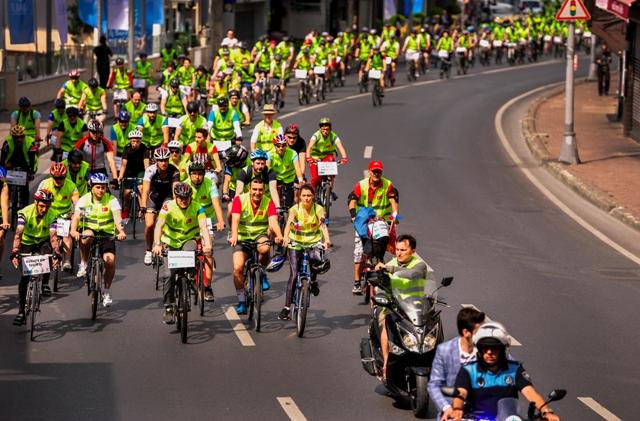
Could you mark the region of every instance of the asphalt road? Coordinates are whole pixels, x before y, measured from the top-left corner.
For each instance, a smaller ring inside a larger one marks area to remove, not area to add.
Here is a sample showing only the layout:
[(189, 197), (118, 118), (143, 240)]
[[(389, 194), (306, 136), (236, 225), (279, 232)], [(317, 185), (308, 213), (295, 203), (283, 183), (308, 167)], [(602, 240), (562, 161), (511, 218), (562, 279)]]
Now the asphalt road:
[[(305, 338), (296, 338), (294, 323), (278, 321), (288, 269), (274, 275), (264, 308), (263, 332), (247, 331), (253, 346), (244, 346), (235, 330), (241, 327), (226, 317), (225, 308), (236, 303), (230, 272), (230, 253), (221, 234), (216, 240), (215, 302), (203, 318), (192, 313), (188, 345), (181, 344), (174, 328), (161, 323), (161, 299), (153, 288), (151, 270), (142, 265), (142, 240), (118, 243), (118, 273), (112, 292), (115, 303), (110, 309), (100, 309), (97, 322), (89, 321), (89, 301), (78, 280), (68, 277), (58, 294), (43, 305), (35, 343), (29, 341), (27, 330), (10, 325), (16, 310), (15, 272), (2, 262), (4, 277), (0, 283), (0, 419), (101, 420), (236, 419), (286, 419), (291, 407), (276, 398), (290, 398), (293, 419), (297, 408), (308, 420), (387, 419), (413, 419), (410, 410), (396, 407), (375, 380), (362, 370), (358, 350), (359, 339), (365, 336), (370, 310), (351, 294), (353, 234), (344, 199), (366, 167), (365, 148), (372, 145), (372, 158), (384, 160), (385, 174), (398, 186), (401, 196), (402, 231), (416, 235), (419, 252), (441, 276), (455, 275), (454, 284), (441, 294), (452, 307), (443, 311), (446, 337), (455, 336), (455, 315), (462, 304), (473, 304), (504, 324), (523, 346), (512, 348), (512, 354), (524, 363), (541, 393), (556, 387), (568, 388), (568, 397), (553, 406), (564, 420), (602, 420), (576, 397), (591, 397), (622, 419), (636, 419), (633, 390), (640, 386), (640, 367), (632, 356), (640, 341), (633, 328), (639, 320), (634, 308), (640, 297), (639, 268), (571, 220), (526, 180), (504, 151), (497, 138), (493, 117), (502, 104), (521, 93), (563, 79), (563, 65), (558, 62), (505, 70), (474, 69), (469, 76), (444, 82), (434, 81), (388, 91), (382, 108), (373, 109), (369, 95), (344, 98), (356, 92), (353, 82), (330, 96), (330, 104), (295, 111), (289, 99), (282, 123), (298, 123), (305, 138), (310, 137), (320, 117), (329, 115), (348, 152), (351, 163), (341, 167), (330, 230), (335, 244), (331, 272), (321, 277), (321, 295), (312, 301)], [(509, 116), (508, 125), (517, 124), (517, 116)]]

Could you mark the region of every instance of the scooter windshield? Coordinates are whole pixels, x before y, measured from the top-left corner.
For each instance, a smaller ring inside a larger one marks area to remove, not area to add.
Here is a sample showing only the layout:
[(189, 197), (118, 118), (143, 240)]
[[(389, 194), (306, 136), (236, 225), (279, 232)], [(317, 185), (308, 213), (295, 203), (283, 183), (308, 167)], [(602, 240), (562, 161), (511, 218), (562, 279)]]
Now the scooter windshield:
[(426, 319), (430, 312), (433, 306), (433, 303), (437, 295), (435, 292), (437, 287), (435, 281), (428, 279), (426, 282), (422, 296), (417, 296), (416, 292), (412, 291), (393, 289), (393, 295), (400, 308), (407, 316), (412, 323), (416, 326), (423, 326), (427, 321)]

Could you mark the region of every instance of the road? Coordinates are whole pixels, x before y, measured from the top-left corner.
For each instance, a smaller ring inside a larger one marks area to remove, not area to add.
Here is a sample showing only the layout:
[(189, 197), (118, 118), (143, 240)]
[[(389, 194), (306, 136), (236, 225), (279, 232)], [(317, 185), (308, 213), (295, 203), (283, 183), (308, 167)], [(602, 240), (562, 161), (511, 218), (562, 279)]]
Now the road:
[[(142, 264), (141, 240), (118, 244), (118, 274), (112, 291), (115, 302), (111, 309), (100, 309), (97, 322), (89, 322), (89, 300), (75, 277), (64, 280), (61, 291), (43, 306), (36, 341), (30, 344), (27, 331), (10, 325), (16, 309), (15, 273), (3, 262), (4, 279), (0, 283), (0, 391), (1, 419), (104, 420), (232, 419), (236, 420), (275, 419), (344, 420), (413, 419), (410, 410), (395, 407), (375, 380), (362, 370), (358, 350), (359, 338), (366, 336), (369, 309), (351, 295), (353, 234), (345, 204), (347, 194), (366, 168), (365, 150), (384, 162), (386, 175), (400, 188), (402, 230), (418, 237), (418, 251), (440, 275), (455, 275), (454, 284), (442, 294), (452, 307), (444, 310), (445, 337), (455, 336), (455, 315), (462, 304), (473, 304), (504, 324), (523, 346), (512, 348), (513, 356), (523, 361), (539, 390), (546, 393), (555, 386), (568, 389), (569, 396), (554, 406), (565, 420), (599, 420), (603, 419), (576, 397), (591, 397), (622, 419), (635, 419), (632, 390), (640, 386), (640, 365), (633, 362), (640, 338), (631, 332), (639, 320), (634, 308), (640, 299), (639, 267), (582, 228), (532, 186), (506, 154), (497, 137), (493, 116), (506, 101), (536, 87), (563, 80), (562, 64), (557, 62), (512, 69), (474, 69), (469, 76), (444, 82), (431, 81), (388, 91), (382, 108), (373, 109), (369, 95), (357, 95), (352, 79), (324, 105), (296, 110), (290, 98), (282, 123), (297, 123), (308, 140), (321, 116), (330, 116), (349, 153), (350, 163), (340, 168), (337, 184), (338, 201), (332, 210), (331, 231), (335, 245), (331, 271), (320, 278), (321, 294), (312, 300), (305, 339), (296, 338), (294, 323), (278, 321), (288, 269), (272, 276), (272, 289), (267, 294), (262, 332), (236, 333), (242, 326), (226, 317), (236, 300), (230, 274), (230, 255), (222, 234), (216, 238), (215, 302), (203, 318), (192, 315), (188, 344), (182, 345), (174, 329), (161, 323), (161, 300), (152, 285), (152, 272)], [(507, 123), (512, 133), (518, 117), (507, 114)]]

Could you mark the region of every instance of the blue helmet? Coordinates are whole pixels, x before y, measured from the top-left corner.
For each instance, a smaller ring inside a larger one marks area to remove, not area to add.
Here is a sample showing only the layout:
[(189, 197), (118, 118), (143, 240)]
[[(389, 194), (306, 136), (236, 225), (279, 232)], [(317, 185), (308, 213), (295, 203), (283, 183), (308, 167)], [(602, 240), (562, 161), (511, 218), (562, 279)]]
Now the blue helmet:
[(7, 170), (2, 166), (0, 166), (0, 180), (5, 180), (7, 175)]
[(266, 152), (260, 149), (257, 149), (251, 153), (250, 156), (250, 160), (253, 161), (259, 159), (266, 160), (264, 161), (268, 160), (268, 156)]
[(100, 184), (107, 184), (108, 182), (107, 176), (103, 173), (99, 172), (94, 172), (96, 173), (92, 173), (89, 180), (91, 185)]
[(130, 121), (131, 115), (130, 117), (130, 113), (124, 110), (122, 110), (118, 113), (118, 117), (117, 120), (120, 121)]

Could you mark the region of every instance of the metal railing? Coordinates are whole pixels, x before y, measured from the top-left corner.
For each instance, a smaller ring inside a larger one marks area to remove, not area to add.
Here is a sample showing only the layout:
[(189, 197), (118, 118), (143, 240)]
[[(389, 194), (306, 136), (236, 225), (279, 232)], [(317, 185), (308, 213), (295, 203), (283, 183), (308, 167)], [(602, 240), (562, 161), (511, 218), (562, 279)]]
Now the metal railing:
[(8, 51), (5, 56), (4, 71), (17, 73), (17, 79), (19, 82), (32, 80), (53, 75), (66, 74), (71, 69), (89, 69), (91, 74), (93, 74), (94, 61), (93, 58), (93, 47), (84, 45), (70, 45), (53, 52), (51, 59), (51, 66), (50, 71), (47, 71), (47, 62), (48, 58), (46, 53)]

